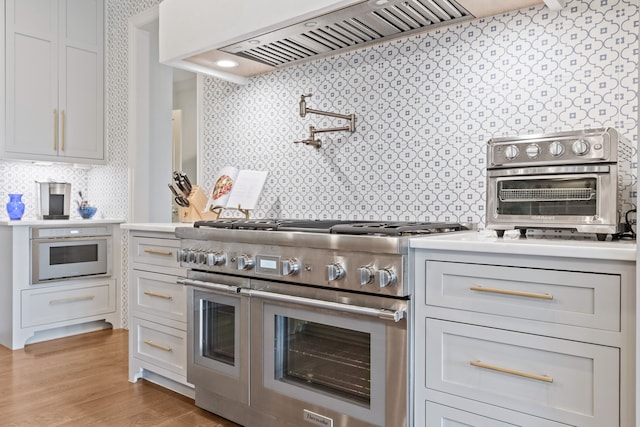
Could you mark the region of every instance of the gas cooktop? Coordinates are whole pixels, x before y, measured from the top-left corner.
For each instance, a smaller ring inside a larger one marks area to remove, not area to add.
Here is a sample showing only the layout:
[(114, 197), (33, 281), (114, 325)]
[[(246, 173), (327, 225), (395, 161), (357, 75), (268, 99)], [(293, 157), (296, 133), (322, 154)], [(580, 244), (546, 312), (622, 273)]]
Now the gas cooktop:
[(425, 222), (387, 221), (339, 220), (311, 220), (289, 219), (225, 219), (227, 220), (199, 221), (194, 223), (195, 228), (231, 229), (238, 230), (257, 230), (291, 232), (291, 231), (351, 235), (413, 236), (417, 235), (467, 230), (470, 226), (457, 223)]

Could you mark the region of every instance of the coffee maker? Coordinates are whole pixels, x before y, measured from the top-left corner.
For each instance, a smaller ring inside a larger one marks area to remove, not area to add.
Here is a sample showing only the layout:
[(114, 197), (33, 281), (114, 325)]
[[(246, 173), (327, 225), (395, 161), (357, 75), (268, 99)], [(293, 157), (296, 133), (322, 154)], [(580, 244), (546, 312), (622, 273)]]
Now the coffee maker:
[(35, 181), (38, 185), (38, 216), (42, 219), (69, 219), (71, 192), (71, 184), (64, 182), (41, 182)]

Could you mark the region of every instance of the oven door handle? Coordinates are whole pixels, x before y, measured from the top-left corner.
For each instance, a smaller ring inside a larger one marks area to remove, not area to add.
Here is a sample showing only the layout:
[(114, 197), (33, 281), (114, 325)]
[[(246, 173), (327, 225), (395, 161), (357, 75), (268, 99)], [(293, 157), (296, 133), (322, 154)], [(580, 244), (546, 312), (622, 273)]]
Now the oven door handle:
[(329, 309), (352, 314), (357, 314), (397, 322), (406, 317), (406, 310), (394, 310), (370, 308), (321, 300), (263, 291), (253, 289), (249, 290), (243, 289), (242, 292), (250, 295), (268, 300), (298, 304), (318, 308)]
[(215, 291), (234, 294), (240, 294), (241, 288), (237, 286), (220, 284), (211, 282), (207, 282), (196, 280), (184, 278), (177, 278), (177, 284), (195, 287), (211, 291)]

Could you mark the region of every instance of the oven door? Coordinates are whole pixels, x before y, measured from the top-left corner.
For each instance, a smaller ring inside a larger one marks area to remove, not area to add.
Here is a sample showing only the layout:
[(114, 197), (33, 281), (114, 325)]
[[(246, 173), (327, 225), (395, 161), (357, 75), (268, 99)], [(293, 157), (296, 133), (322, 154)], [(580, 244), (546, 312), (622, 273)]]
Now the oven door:
[(584, 166), (510, 169), (488, 171), (487, 206), (487, 229), (538, 228), (573, 228), (580, 232), (597, 233), (617, 233), (619, 223), (616, 165)]
[[(248, 403), (248, 391), (249, 297), (240, 293), (241, 288), (248, 288), (249, 280), (235, 277), (190, 271), (189, 278), (181, 280), (187, 287), (188, 314), (187, 361), (187, 380), (196, 387), (196, 404), (205, 409), (234, 420), (246, 410)], [(221, 397), (230, 403), (217, 407)]]
[(106, 276), (111, 274), (109, 258), (111, 243), (111, 236), (102, 237), (72, 238), (50, 239), (33, 239), (31, 250), (31, 284), (43, 283), (54, 280), (60, 280), (79, 277), (96, 276)]
[(316, 425), (338, 427), (388, 426), (401, 427), (408, 424), (407, 337), (407, 300), (349, 294), (339, 291), (273, 283), (256, 283), (258, 290), (251, 289), (251, 406), (278, 420), (272, 425), (287, 426)]

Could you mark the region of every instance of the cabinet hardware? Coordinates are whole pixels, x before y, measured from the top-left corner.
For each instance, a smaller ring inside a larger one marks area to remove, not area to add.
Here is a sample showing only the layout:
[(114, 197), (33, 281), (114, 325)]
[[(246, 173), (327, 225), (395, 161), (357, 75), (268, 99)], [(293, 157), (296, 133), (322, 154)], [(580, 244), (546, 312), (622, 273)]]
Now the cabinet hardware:
[(553, 299), (553, 295), (545, 293), (536, 293), (508, 290), (493, 288), (489, 288), (481, 286), (471, 286), (469, 289), (473, 291), (502, 294), (507, 295), (541, 299), (551, 300)]
[(160, 294), (148, 291), (145, 291), (144, 294), (152, 297), (156, 297), (168, 300), (172, 300), (173, 298), (172, 296), (168, 295)]
[(496, 371), (509, 374), (523, 377), (540, 381), (551, 383), (553, 382), (553, 378), (549, 376), (545, 375), (530, 374), (530, 373), (520, 371), (488, 364), (478, 361), (469, 361), (470, 365), (477, 367)]
[(51, 305), (67, 303), (71, 302), (75, 302), (92, 300), (96, 297), (92, 295), (88, 295), (86, 296), (82, 296), (65, 298), (53, 300), (50, 300), (49, 303)]
[(53, 109), (54, 120), (54, 144), (53, 148), (56, 152), (58, 148), (58, 117), (57, 109)]
[(145, 253), (161, 255), (166, 255), (168, 256), (174, 254), (170, 251), (165, 251), (150, 249), (145, 249), (144, 251)]
[(144, 342), (145, 344), (158, 349), (168, 352), (172, 352), (174, 350), (170, 347), (165, 346), (158, 344), (157, 344), (149, 340), (145, 340)]
[(61, 151), (64, 151), (65, 149), (65, 111), (63, 110), (61, 110)]

